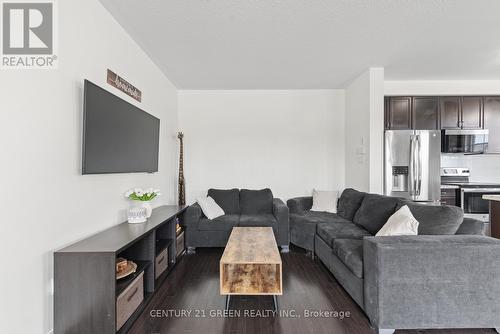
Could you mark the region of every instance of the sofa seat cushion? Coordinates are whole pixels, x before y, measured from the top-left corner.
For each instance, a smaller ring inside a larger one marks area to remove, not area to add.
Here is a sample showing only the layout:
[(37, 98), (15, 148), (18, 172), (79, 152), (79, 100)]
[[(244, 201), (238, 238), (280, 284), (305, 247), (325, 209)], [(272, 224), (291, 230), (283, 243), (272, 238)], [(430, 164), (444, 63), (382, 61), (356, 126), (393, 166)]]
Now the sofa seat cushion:
[(311, 222), (320, 223), (350, 223), (350, 221), (345, 219), (334, 213), (324, 212), (308, 211), (301, 215), (303, 219)]
[(371, 234), (362, 228), (352, 223), (318, 223), (317, 226), (317, 233), (320, 238), (324, 241), (331, 247), (333, 247), (333, 241), (336, 239), (361, 239), (366, 236), (371, 236)]
[(463, 211), (460, 207), (443, 205), (428, 205), (413, 203), (407, 203), (408, 206), (415, 219), (419, 220), (418, 235), (450, 235), (456, 233), (463, 221)]
[(227, 214), (240, 214), (240, 208), (239, 204), (240, 200), (239, 195), (239, 189), (229, 189), (225, 190), (219, 189), (208, 189), (208, 196), (212, 197), (215, 201), (223, 210)]
[(354, 223), (362, 227), (369, 232), (374, 235), (382, 228), (389, 218), (395, 211), (396, 207), (400, 202), (398, 198), (385, 196), (376, 194), (366, 194), (360, 207), (356, 213), (353, 220)]
[(296, 225), (304, 225), (308, 232), (312, 232), (314, 235), (316, 232), (316, 226), (318, 222), (316, 220), (309, 217), (303, 214), (291, 214), (289, 215), (290, 223), (290, 229), (291, 229)]
[(335, 239), (333, 245), (333, 252), (340, 260), (355, 276), (359, 278), (363, 278), (363, 240), (349, 239)]
[(209, 231), (230, 231), (233, 227), (238, 225), (239, 221), (239, 215), (230, 214), (232, 215), (224, 215), (216, 218), (212, 220), (205, 218), (201, 218), (198, 225), (198, 230)]
[(265, 188), (267, 189), (255, 190), (242, 189), (240, 192), (240, 202), (241, 214), (249, 215), (258, 214), (272, 214), (273, 210), (273, 195), (270, 189)]
[(353, 189), (349, 188), (344, 190), (340, 196), (338, 205), (337, 212), (340, 216), (348, 220), (352, 221), (364, 198), (367, 193), (357, 191)]
[(264, 214), (248, 215), (242, 214), (240, 217), (238, 226), (262, 227), (272, 227), (276, 228), (277, 226), (277, 221), (275, 217), (271, 214)]

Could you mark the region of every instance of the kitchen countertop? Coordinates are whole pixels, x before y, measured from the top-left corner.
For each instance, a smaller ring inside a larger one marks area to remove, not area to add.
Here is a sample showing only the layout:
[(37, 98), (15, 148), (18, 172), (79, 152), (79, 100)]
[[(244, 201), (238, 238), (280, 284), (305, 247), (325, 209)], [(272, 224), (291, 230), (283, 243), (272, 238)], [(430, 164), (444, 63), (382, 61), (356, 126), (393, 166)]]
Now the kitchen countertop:
[(482, 198), (486, 200), (495, 201), (500, 201), (500, 195), (483, 195)]
[(443, 184), (441, 185), (441, 189), (457, 189), (460, 187), (456, 185), (451, 185)]

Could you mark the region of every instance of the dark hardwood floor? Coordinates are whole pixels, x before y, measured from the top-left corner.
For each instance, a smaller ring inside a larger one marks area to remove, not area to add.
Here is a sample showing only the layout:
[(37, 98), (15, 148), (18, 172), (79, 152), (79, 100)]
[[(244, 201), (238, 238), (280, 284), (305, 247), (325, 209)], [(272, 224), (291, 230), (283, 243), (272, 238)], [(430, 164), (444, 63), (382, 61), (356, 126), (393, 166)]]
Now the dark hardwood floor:
[[(283, 296), (278, 297), (281, 315), (274, 317), (270, 312), (272, 308), (272, 296), (254, 296), (250, 297), (236, 296), (231, 299), (232, 314), (223, 315), (225, 298), (219, 294), (219, 262), (223, 249), (198, 249), (195, 255), (185, 255), (175, 268), (129, 332), (133, 334), (166, 334), (229, 333), (233, 334), (276, 333), (302, 334), (307, 333), (321, 334), (323, 333), (354, 334), (375, 333), (363, 312), (344, 290), (319, 260), (314, 261), (298, 249), (293, 248), (289, 254), (282, 254), (283, 266)], [(495, 333), (493, 329), (483, 330), (416, 330), (396, 331), (397, 334), (433, 333), (438, 334), (472, 334)], [(304, 310), (320, 310), (350, 313), (349, 317), (339, 318), (305, 317)], [(259, 314), (250, 312), (262, 312)]]

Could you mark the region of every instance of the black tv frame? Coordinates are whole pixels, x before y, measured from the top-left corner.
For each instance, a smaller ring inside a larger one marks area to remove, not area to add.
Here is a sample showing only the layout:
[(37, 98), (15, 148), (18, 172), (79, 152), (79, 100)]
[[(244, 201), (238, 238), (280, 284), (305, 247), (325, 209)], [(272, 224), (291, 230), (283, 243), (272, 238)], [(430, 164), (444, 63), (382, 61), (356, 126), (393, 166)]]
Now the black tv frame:
[[(161, 120), (140, 108), (134, 105), (114, 94), (94, 83), (87, 79), (85, 79), (84, 82), (83, 112), (82, 143), (82, 158), (81, 162), (82, 170), (81, 168), (82, 175), (116, 174), (143, 173), (153, 173), (158, 172), (159, 168), (159, 146), (161, 131)], [(158, 139), (155, 150), (157, 153), (157, 160), (156, 169), (148, 171), (142, 170), (118, 171), (95, 172), (91, 172), (87, 171), (85, 166), (86, 160), (86, 131), (87, 107), (86, 103), (87, 99), (87, 85), (92, 85), (100, 89), (104, 92), (117, 98), (121, 100), (140, 111), (154, 119), (158, 120), (159, 131), (158, 134)]]

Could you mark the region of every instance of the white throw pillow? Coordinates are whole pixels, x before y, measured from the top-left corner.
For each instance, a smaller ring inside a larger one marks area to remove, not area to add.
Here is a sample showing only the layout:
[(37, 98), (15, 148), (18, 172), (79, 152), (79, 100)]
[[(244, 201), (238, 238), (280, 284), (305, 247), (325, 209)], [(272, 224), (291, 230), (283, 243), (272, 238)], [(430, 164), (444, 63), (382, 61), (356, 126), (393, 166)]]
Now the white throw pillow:
[(419, 222), (415, 219), (407, 205), (402, 207), (391, 216), (385, 224), (378, 232), (375, 236), (388, 236), (411, 235), (418, 235), (418, 230)]
[(313, 190), (313, 204), (311, 210), (312, 211), (326, 212), (335, 213), (337, 212), (337, 207), (338, 191), (325, 191)]
[(204, 214), (207, 218), (211, 220), (221, 216), (225, 214), (222, 208), (216, 203), (214, 199), (209, 196), (207, 197), (201, 197), (197, 199), (197, 202), (200, 206)]

